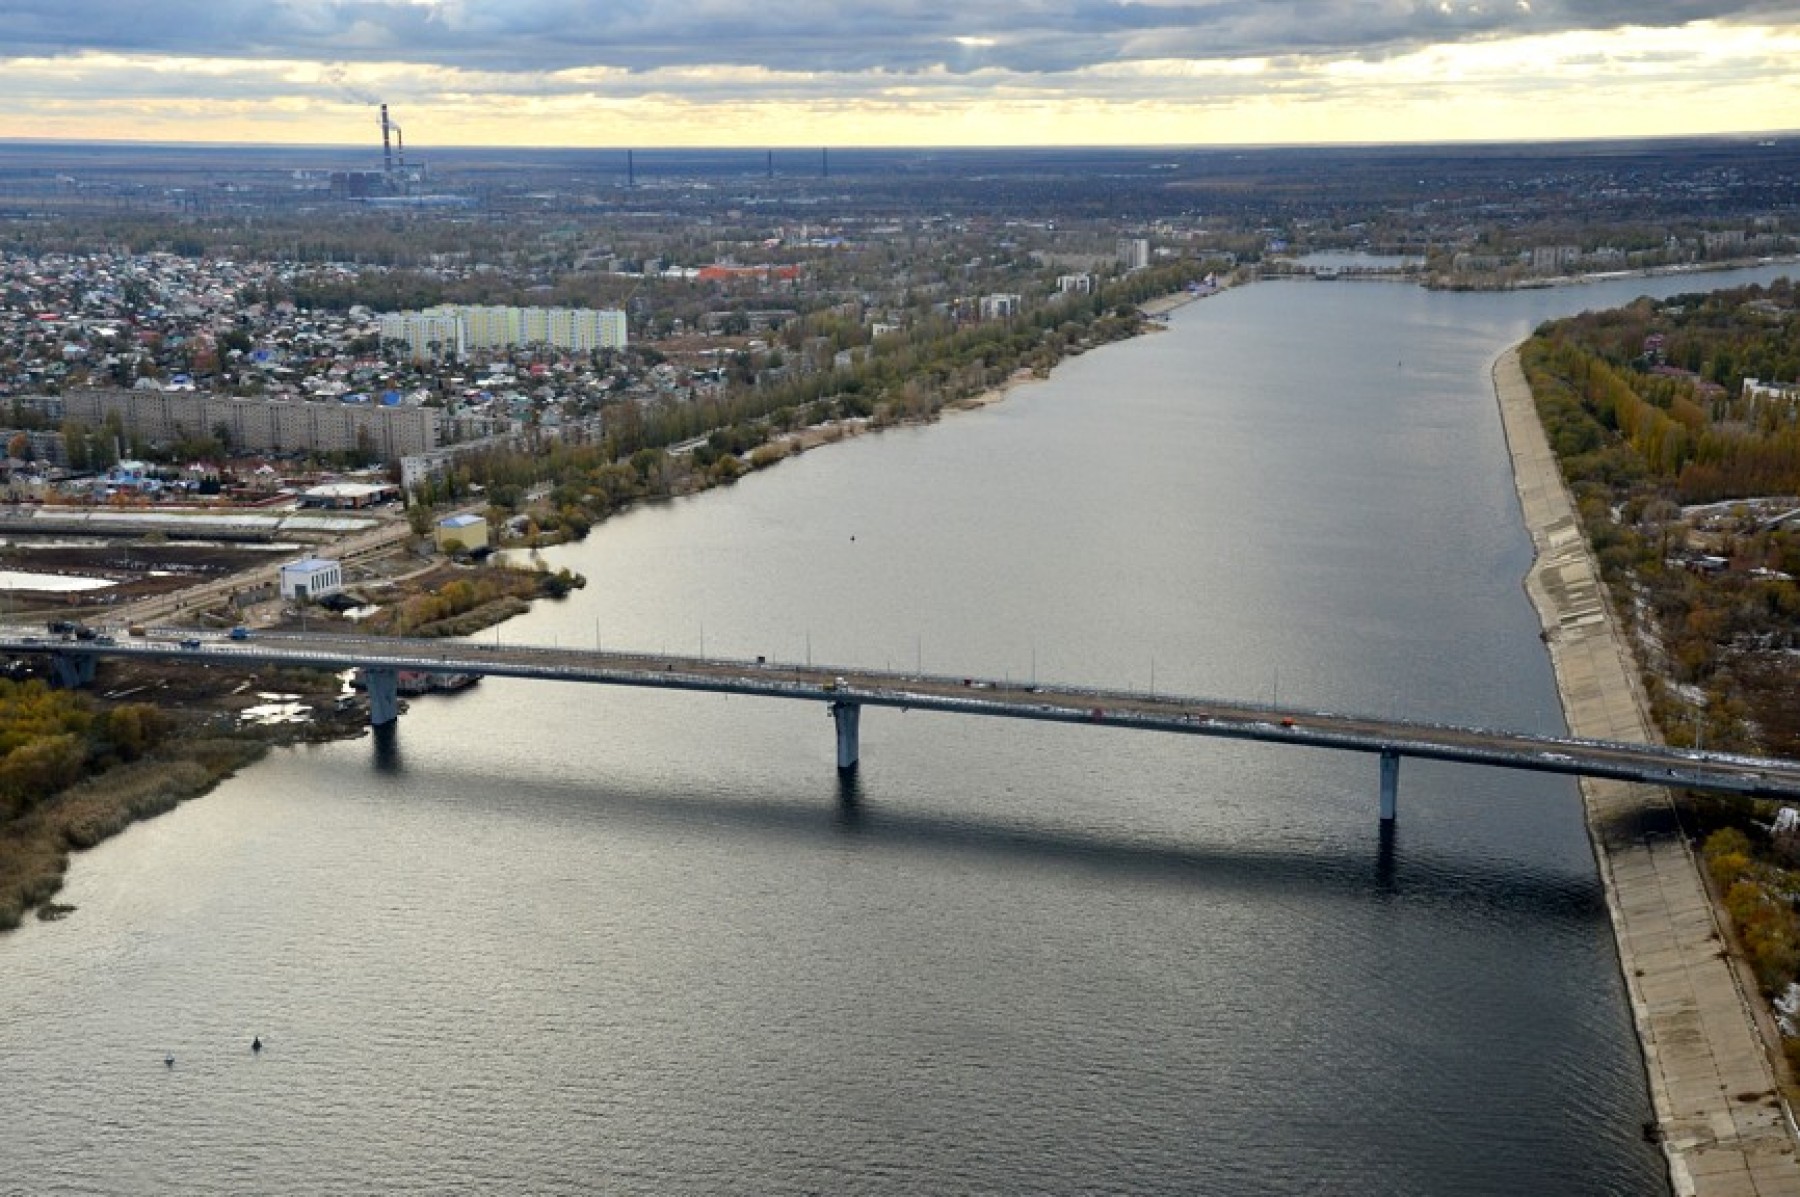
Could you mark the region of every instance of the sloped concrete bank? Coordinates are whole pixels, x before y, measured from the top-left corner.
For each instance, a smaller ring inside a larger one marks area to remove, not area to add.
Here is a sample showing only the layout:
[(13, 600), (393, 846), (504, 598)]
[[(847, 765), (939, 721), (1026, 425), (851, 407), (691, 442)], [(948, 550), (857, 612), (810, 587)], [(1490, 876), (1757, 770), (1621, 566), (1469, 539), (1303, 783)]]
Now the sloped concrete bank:
[[(1702, 1197), (1800, 1197), (1795, 1128), (1776, 1094), (1776, 1077), (1757, 1027), (1757, 1008), (1723, 949), (1727, 940), (1676, 818), (1669, 791), (1648, 785), (1587, 779), (1581, 783), (1594, 850), (1604, 886), (1674, 1192)], [(1541, 618), (1570, 732), (1575, 736), (1645, 742), (1656, 739), (1629, 644), (1615, 623), (1514, 348), (1495, 361), (1493, 377), (1524, 516), (1537, 552), (1525, 585)]]

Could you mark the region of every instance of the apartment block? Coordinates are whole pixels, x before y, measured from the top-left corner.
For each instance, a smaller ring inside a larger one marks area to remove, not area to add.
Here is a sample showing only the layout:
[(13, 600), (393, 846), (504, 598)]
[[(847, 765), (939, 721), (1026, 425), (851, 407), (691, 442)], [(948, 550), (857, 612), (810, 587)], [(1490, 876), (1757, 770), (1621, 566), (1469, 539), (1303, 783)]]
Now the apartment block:
[(63, 397), (66, 417), (98, 428), (116, 414), (125, 434), (153, 444), (223, 434), (232, 449), (262, 452), (360, 452), (383, 461), (432, 451), (439, 446), (441, 412), (436, 408), (343, 402), (245, 398), (204, 393), (149, 390), (96, 389), (68, 391)]

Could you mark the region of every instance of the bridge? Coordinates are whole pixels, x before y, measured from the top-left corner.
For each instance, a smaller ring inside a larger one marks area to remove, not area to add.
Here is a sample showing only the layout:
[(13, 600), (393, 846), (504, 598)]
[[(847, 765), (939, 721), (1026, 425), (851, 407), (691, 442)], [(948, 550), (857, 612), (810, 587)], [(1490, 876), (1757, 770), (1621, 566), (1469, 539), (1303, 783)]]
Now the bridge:
[(364, 672), (372, 726), (391, 725), (399, 718), (399, 674), (502, 676), (535, 680), (733, 694), (822, 703), (835, 723), (838, 769), (854, 770), (860, 761), (860, 716), (866, 706), (1088, 725), (1365, 753), (1379, 758), (1380, 819), (1396, 818), (1399, 764), (1406, 757), (1558, 774), (1605, 778), (1749, 796), (1800, 800), (1800, 761), (1634, 743), (1560, 737), (1198, 697), (834, 666), (544, 646), (326, 633), (258, 633), (246, 636), (149, 627), (140, 635), (47, 636), (17, 628), (0, 628), (0, 652), (49, 654), (58, 685), (85, 685), (102, 658), (162, 658), (194, 664), (264, 665)]

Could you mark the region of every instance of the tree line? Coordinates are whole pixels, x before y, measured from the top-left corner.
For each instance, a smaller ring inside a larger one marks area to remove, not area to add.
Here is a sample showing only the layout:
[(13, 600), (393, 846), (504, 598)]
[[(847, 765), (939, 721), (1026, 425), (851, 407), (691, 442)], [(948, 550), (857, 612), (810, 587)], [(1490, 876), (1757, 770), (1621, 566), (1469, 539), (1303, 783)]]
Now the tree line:
[[(1652, 713), (1667, 743), (1800, 756), (1800, 692), (1791, 663), (1800, 644), (1800, 521), (1783, 518), (1800, 508), (1800, 390), (1759, 394), (1744, 379), (1793, 384), (1800, 370), (1800, 322), (1792, 286), (1785, 282), (1637, 303), (1615, 311), (1590, 313), (1544, 325), (1520, 353), (1547, 436), (1556, 454), (1616, 612), (1639, 657)], [(1681, 805), (1689, 827), (1702, 842), (1708, 874), (1764, 996), (1781, 996), (1800, 976), (1800, 839), (1777, 828), (1771, 804), (1686, 794)], [(1783, 1040), (1790, 1064), (1800, 1068), (1800, 1039)]]

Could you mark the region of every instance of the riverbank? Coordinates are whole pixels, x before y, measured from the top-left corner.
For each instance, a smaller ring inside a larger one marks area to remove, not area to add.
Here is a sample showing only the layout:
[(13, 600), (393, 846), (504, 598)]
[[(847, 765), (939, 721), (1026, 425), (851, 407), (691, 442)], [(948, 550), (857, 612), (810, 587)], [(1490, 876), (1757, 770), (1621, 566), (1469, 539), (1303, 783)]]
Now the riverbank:
[(1595, 285), (1629, 279), (1645, 279), (1728, 272), (1760, 266), (1800, 262), (1800, 255), (1783, 255), (1764, 257), (1723, 260), (1714, 262), (1685, 263), (1578, 274), (1526, 278), (1470, 276), (1436, 276), (1423, 280), (1420, 285), (1429, 290), (1462, 291), (1496, 291), (1527, 290)]
[[(1657, 1120), (1656, 1129), (1677, 1195), (1701, 1197), (1800, 1195), (1795, 1128), (1778, 1094), (1778, 1080), (1758, 1025), (1757, 1008), (1722, 944), (1727, 941), (1665, 788), (1585, 778), (1581, 784), (1593, 846), (1607, 899)], [(1493, 379), (1522, 509), (1537, 554), (1525, 584), (1541, 619), (1569, 729), (1574, 736), (1646, 742), (1656, 738), (1629, 645), (1615, 623), (1514, 348), (1495, 361)]]
[[(853, 417), (831, 420), (775, 436), (750, 453), (753, 467), (766, 468), (785, 458), (887, 427), (914, 427), (937, 422), (946, 413), (973, 411), (1002, 402), (1014, 389), (1049, 377), (1049, 370), (1022, 366), (1002, 381), (974, 395), (948, 401), (924, 415), (888, 419)], [(1135, 335), (1162, 329), (1161, 318), (1177, 309), (1226, 289), (1222, 287), (1200, 292), (1181, 290), (1140, 303), (1137, 310), (1148, 320)], [(1072, 350), (1065, 356), (1075, 356), (1089, 349)], [(1105, 342), (1090, 348), (1104, 348)]]
[(1146, 301), (1139, 305), (1139, 311), (1146, 316), (1154, 319), (1163, 316), (1208, 296), (1219, 293), (1224, 287), (1217, 287), (1198, 292), (1185, 289)]
[(223, 724), (188, 707), (184, 716), (192, 725), (147, 756), (82, 780), (0, 828), (0, 933), (14, 929), (34, 909), (40, 919), (53, 920), (75, 913), (75, 907), (55, 902), (73, 854), (91, 848), (140, 821), (156, 817), (212, 790), (219, 782), (256, 762), (275, 744), (363, 734), (363, 729), (344, 720), (333, 724), (237, 726), (234, 716)]
[[(264, 756), (270, 746), (361, 737), (368, 733), (366, 705), (348, 699), (340, 675), (329, 671), (273, 668), (220, 660), (199, 669), (189, 662), (114, 658), (101, 664), (89, 706), (101, 715), (120, 706), (148, 705), (168, 722), (153, 753), (142, 760), (123, 763), (94, 774), (0, 823), (0, 933), (14, 929), (34, 908), (41, 919), (63, 918), (75, 909), (53, 901), (73, 855), (213, 789), (221, 781)], [(548, 574), (532, 570), (471, 570), (440, 561), (407, 574), (360, 584), (380, 597), (386, 623), (407, 634), (468, 636), (530, 609), (528, 599), (553, 596)], [(210, 610), (197, 600), (185, 606), (183, 615), (217, 627), (234, 618), (255, 627), (305, 627), (276, 599), (257, 605)], [(447, 603), (441, 594), (455, 584), (465, 605)], [(117, 615), (134, 610), (129, 604), (107, 614)], [(243, 577), (265, 568), (252, 564)]]

